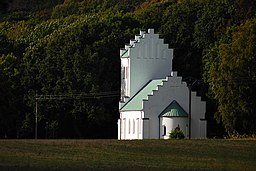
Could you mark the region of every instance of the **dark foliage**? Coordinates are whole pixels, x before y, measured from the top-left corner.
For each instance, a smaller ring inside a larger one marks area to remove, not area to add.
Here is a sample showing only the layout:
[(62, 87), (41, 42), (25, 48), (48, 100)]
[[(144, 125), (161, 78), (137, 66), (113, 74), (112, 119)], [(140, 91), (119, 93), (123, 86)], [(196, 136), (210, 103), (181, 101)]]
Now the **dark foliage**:
[[(203, 96), (208, 102), (208, 109), (207, 114), (210, 136), (222, 136), (215, 130), (221, 130), (220, 126), (216, 129), (216, 124), (213, 118), (215, 111), (219, 111), (218, 118), (225, 118), (222, 122), (227, 131), (256, 132), (255, 128), (251, 126), (256, 121), (252, 114), (255, 110), (253, 100), (254, 86), (250, 85), (239, 85), (238, 90), (235, 82), (226, 87), (235, 90), (236, 97), (231, 96), (229, 90), (221, 89), (221, 95), (216, 94), (215, 88), (227, 85), (215, 81), (215, 79), (224, 80), (236, 74), (244, 75), (251, 74), (250, 80), (253, 80), (254, 68), (250, 64), (255, 54), (254, 48), (247, 48), (241, 45), (233, 45), (236, 40), (246, 40), (247, 44), (253, 47), (253, 40), (247, 40), (244, 28), (251, 37), (255, 37), (255, 30), (251, 29), (249, 22), (255, 17), (256, 5), (254, 1), (240, 0), (233, 1), (205, 0), (190, 1), (186, 0), (138, 0), (59, 0), (55, 1), (45, 0), (39, 2), (34, 0), (0, 1), (0, 133), (0, 138), (33, 138), (35, 130), (35, 95), (38, 99), (38, 138), (115, 138), (117, 134), (117, 125), (120, 82), (120, 63), (118, 50), (124, 46), (141, 29), (154, 28), (174, 50), (173, 69), (185, 78), (191, 76), (205, 80), (205, 84), (195, 87), (201, 96), (208, 92), (209, 98)], [(227, 65), (221, 64), (221, 60), (227, 59), (231, 61), (237, 61), (242, 55), (241, 61), (245, 60), (248, 63), (241, 63), (239, 72), (233, 68), (233, 64)], [(54, 99), (44, 99), (36, 95), (54, 95)], [(233, 56), (227, 56), (229, 50), (240, 53)], [(226, 111), (223, 107), (223, 104), (231, 104)], [(240, 106), (241, 111), (236, 109), (232, 104)], [(228, 112), (236, 118), (226, 117)], [(249, 67), (250, 73), (242, 72)], [(245, 100), (238, 103), (238, 97)], [(247, 50), (248, 54), (243, 54), (243, 49)], [(245, 118), (249, 121), (237, 122)], [(222, 78), (218, 77), (222, 73)]]

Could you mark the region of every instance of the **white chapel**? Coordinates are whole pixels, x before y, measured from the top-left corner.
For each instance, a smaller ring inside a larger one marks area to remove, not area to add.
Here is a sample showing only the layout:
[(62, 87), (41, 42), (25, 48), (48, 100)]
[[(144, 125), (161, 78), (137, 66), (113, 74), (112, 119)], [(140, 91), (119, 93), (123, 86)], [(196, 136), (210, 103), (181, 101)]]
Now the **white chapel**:
[[(186, 82), (182, 81), (182, 77), (178, 76), (176, 72), (172, 71), (173, 49), (169, 49), (168, 44), (164, 44), (164, 40), (159, 38), (159, 34), (155, 34), (153, 29), (148, 29), (148, 31), (140, 31), (140, 34), (135, 36), (135, 40), (130, 40), (130, 43), (125, 45), (125, 48), (120, 50), (121, 66), (121, 99), (119, 105), (120, 117), (118, 120), (118, 139), (122, 140), (129, 139), (168, 139), (171, 131), (177, 127), (180, 127), (186, 138), (206, 138), (206, 125), (207, 123), (205, 119), (206, 103), (194, 92), (190, 92)], [(189, 113), (191, 113), (191, 117), (189, 117)]]

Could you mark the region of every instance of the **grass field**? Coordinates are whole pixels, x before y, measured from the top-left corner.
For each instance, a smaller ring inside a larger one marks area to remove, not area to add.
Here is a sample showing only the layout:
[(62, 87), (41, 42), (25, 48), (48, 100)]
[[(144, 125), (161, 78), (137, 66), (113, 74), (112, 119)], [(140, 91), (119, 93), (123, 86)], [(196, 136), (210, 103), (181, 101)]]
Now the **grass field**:
[(129, 141), (107, 140), (0, 140), (0, 170), (179, 170), (252, 170), (256, 169), (256, 140), (210, 140), (157, 140)]

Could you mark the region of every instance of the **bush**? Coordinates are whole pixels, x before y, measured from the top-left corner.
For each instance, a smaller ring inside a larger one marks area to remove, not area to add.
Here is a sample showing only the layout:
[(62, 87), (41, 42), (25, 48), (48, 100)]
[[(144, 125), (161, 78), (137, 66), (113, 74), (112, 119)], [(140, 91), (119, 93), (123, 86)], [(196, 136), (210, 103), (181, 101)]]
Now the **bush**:
[(224, 138), (227, 139), (248, 139), (252, 138), (255, 139), (256, 138), (256, 134), (254, 133), (245, 134), (241, 134), (236, 131), (232, 131), (234, 132), (229, 132), (227, 137)]
[(177, 127), (173, 130), (171, 131), (169, 135), (169, 139), (184, 139), (185, 137), (182, 131), (179, 126)]

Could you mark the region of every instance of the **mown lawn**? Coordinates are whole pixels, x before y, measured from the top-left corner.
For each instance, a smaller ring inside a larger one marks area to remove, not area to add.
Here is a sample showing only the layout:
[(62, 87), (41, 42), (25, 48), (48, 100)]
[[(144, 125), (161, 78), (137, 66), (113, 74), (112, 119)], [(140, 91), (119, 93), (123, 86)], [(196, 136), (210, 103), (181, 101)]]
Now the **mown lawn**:
[(147, 140), (129, 141), (107, 140), (0, 140), (0, 170), (240, 170), (256, 170), (256, 140), (213, 140), (209, 139), (207, 140)]

